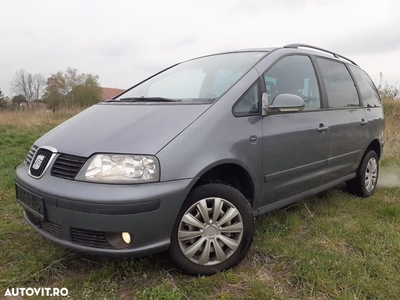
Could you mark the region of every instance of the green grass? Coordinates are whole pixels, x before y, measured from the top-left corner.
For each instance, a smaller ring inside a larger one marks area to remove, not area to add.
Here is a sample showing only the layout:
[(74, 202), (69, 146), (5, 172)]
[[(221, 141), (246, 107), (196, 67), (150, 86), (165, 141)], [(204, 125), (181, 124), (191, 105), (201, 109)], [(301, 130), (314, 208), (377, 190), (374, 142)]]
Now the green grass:
[(13, 287), (65, 287), (69, 289), (70, 299), (306, 299), (400, 299), (400, 188), (378, 189), (374, 196), (367, 199), (356, 198), (344, 192), (343, 186), (334, 188), (286, 208), (265, 215), (256, 219), (256, 233), (254, 242), (245, 260), (232, 270), (209, 277), (190, 277), (179, 272), (164, 253), (141, 258), (111, 258), (86, 255), (63, 248), (43, 238), (27, 225), (23, 217), (22, 209), (15, 201), (13, 174), (15, 169), (23, 160), (30, 147), (37, 138), (52, 128), (54, 123), (32, 128), (6, 125), (0, 126), (0, 298), (4, 295), (5, 289)]

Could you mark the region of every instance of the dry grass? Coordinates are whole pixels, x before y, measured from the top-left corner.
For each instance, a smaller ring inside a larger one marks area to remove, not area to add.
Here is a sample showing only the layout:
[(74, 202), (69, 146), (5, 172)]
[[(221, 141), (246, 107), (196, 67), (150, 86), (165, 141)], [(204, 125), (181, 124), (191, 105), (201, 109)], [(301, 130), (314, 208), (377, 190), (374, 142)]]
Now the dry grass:
[(385, 130), (385, 144), (384, 157), (389, 160), (392, 161), (400, 162), (400, 101), (395, 101), (389, 98), (383, 98), (383, 104), (385, 116), (386, 123)]
[(43, 110), (26, 110), (4, 111), (0, 111), (0, 126), (10, 126), (19, 128), (23, 129), (34, 128), (45, 125), (57, 125), (61, 123), (83, 110), (80, 108), (67, 108), (62, 110), (55, 112)]

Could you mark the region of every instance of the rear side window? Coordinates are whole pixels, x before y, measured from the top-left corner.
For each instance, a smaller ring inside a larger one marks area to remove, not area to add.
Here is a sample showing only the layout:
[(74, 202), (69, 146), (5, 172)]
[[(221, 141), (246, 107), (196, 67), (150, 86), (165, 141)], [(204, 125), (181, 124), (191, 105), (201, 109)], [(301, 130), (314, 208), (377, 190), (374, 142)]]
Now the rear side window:
[(351, 76), (344, 64), (330, 60), (320, 58), (316, 58), (320, 67), (326, 88), (327, 91), (329, 107), (332, 108), (339, 108), (356, 106), (360, 105), (358, 96), (356, 88)]
[(316, 78), (313, 66), (309, 57), (302, 55), (295, 55), (291, 56), (287, 56), (283, 58), (264, 74), (265, 88), (268, 95), (269, 104), (278, 94), (292, 94), (300, 96), (305, 101), (305, 110), (311, 110), (320, 109), (320, 95)]
[(360, 90), (361, 96), (363, 101), (364, 107), (380, 107), (381, 105), (380, 99), (377, 91), (374, 84), (373, 83), (369, 76), (362, 70), (354, 66), (350, 66), (350, 68), (354, 76)]

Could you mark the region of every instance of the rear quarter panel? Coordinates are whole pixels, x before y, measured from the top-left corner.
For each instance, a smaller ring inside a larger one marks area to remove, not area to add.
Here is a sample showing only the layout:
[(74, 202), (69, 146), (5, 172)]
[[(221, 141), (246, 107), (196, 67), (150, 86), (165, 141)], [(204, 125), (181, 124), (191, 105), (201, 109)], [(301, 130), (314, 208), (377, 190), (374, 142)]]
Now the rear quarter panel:
[(366, 113), (366, 117), (368, 122), (368, 127), (369, 141), (372, 142), (372, 141), (377, 139), (379, 142), (381, 146), (381, 156), (382, 158), (384, 144), (385, 144), (384, 136), (385, 126), (384, 115), (382, 107), (374, 107), (372, 108), (367, 108), (365, 109)]

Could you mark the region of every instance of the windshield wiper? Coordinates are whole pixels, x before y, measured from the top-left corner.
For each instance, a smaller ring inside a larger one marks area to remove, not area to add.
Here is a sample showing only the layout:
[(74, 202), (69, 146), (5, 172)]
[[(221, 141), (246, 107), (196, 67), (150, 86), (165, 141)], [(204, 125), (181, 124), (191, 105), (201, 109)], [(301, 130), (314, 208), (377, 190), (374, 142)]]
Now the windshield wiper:
[(182, 101), (178, 99), (174, 99), (159, 97), (147, 97), (141, 96), (143, 97), (129, 97), (117, 99), (113, 99), (106, 101), (109, 102), (180, 102)]

